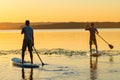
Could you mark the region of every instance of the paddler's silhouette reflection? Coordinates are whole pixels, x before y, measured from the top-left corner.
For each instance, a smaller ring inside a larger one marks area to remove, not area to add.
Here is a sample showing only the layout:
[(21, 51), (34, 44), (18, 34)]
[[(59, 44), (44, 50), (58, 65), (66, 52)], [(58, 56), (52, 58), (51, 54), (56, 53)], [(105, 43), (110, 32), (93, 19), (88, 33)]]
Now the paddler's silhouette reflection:
[(92, 56), (91, 55), (90, 58), (90, 79), (92, 80), (96, 80), (98, 75), (97, 74), (97, 69), (98, 57), (94, 57), (94, 59), (94, 61)]
[(26, 69), (22, 68), (22, 79), (25, 80), (33, 80), (33, 68), (31, 68), (29, 77), (25, 76), (25, 70)]

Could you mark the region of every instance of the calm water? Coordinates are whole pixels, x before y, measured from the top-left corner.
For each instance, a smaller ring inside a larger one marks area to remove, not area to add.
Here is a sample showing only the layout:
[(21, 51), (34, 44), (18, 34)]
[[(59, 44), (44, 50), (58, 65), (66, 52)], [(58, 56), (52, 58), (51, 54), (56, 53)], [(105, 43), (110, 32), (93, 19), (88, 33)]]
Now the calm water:
[[(44, 48), (50, 48), (48, 49), (55, 48), (61, 48), (73, 50), (88, 50), (89, 48), (89, 32), (82, 29), (59, 29), (61, 30), (56, 29), (54, 30), (37, 30), (33, 31), (36, 33), (34, 33), (35, 39), (35, 46), (37, 49)], [(0, 50), (10, 50), (21, 49), (23, 37), (23, 35), (19, 34), (22, 32), (19, 30), (1, 30), (0, 33)], [(98, 29), (101, 36), (107, 41), (114, 46), (114, 50), (119, 50), (120, 48), (120, 36), (119, 38), (120, 34), (120, 29)], [(107, 44), (97, 36), (97, 41), (99, 50), (109, 50), (109, 48)], [(93, 47), (94, 49), (94, 46)]]
[[(49, 64), (47, 65), (42, 68), (42, 67), (35, 69), (22, 69), (18, 67), (13, 66), (11, 62), (10, 63), (11, 58), (16, 57), (22, 58), (20, 54), (9, 54), (7, 55), (1, 55), (0, 58), (0, 80), (117, 80), (120, 78), (119, 73), (120, 75), (120, 57), (119, 55), (113, 56), (112, 61), (111, 58), (112, 57), (104, 55), (99, 57), (98, 62), (96, 65), (95, 60), (97, 59), (93, 58), (93, 68), (90, 68), (90, 60), (89, 56), (86, 56), (74, 55), (70, 57), (71, 56), (57, 55), (40, 55), (44, 63), (45, 63)], [(89, 39), (89, 32), (79, 29), (72, 29), (68, 30), (35, 30), (35, 35), (34, 33), (35, 39), (35, 47), (38, 49), (46, 48), (48, 49), (57, 48), (61, 48), (73, 50), (89, 50), (89, 43), (88, 45)], [(2, 30), (4, 31), (0, 31), (0, 50), (9, 50), (21, 49), (23, 37), (24, 36), (20, 34), (20, 30)], [(119, 44), (120, 46), (120, 29), (99, 29), (100, 35), (111, 44), (115, 47), (114, 48), (113, 50), (118, 50), (120, 49)], [(97, 38), (99, 49), (100, 50), (110, 50), (107, 44), (98, 37)], [(34, 53), (34, 62), (36, 63), (40, 63), (38, 58)], [(26, 54), (25, 60), (30, 60), (29, 55), (30, 54)], [(10, 53), (9, 51), (7, 52)]]
[[(112, 62), (109, 61), (109, 56), (103, 56), (99, 57), (97, 65), (97, 68), (90, 68), (89, 56), (74, 56), (70, 57), (59, 55), (43, 55), (41, 56), (43, 61), (49, 65), (46, 65), (42, 68), (43, 67), (31, 69), (24, 68), (24, 69), (17, 67), (13, 66), (10, 60), (13, 57), (19, 57), (21, 56), (17, 54), (12, 55), (8, 54), (10, 55), (0, 56), (0, 80), (119, 80), (120, 76), (119, 77), (120, 71), (120, 56), (114, 56), (114, 58)], [(37, 58), (34, 54), (34, 62), (39, 63), (38, 56)], [(27, 54), (25, 59), (28, 60), (29, 60), (29, 55)]]

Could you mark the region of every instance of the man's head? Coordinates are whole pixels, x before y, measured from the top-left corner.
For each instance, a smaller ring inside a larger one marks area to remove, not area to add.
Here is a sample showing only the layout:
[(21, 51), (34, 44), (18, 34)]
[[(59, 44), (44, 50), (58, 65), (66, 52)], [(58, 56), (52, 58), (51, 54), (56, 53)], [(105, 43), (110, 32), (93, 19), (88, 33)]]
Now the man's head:
[(94, 27), (94, 23), (91, 23), (91, 26)]
[(28, 27), (30, 23), (30, 21), (28, 20), (26, 20), (25, 23)]

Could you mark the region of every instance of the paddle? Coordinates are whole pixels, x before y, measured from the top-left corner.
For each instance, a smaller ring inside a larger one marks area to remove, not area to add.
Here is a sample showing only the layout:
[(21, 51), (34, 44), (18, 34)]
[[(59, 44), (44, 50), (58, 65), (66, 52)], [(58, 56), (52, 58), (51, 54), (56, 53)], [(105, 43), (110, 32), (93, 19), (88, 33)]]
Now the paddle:
[(107, 45), (108, 43), (109, 48), (112, 49), (113, 49), (114, 46), (110, 44), (105, 40), (98, 34), (97, 34)]
[(39, 55), (37, 51), (33, 45), (33, 48), (35, 51), (38, 57), (42, 64), (43, 67), (45, 65)]

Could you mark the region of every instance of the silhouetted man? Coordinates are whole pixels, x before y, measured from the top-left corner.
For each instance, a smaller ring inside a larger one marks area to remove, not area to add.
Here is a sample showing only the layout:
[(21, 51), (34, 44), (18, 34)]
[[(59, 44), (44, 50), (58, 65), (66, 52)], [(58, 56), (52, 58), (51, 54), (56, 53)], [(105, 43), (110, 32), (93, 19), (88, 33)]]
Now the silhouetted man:
[(90, 34), (90, 38), (89, 43), (90, 47), (90, 51), (92, 54), (92, 44), (94, 44), (96, 48), (96, 53), (98, 53), (98, 50), (96, 38), (96, 34), (98, 34), (99, 33), (97, 29), (94, 27), (94, 23), (91, 23), (91, 26), (87, 26), (85, 30), (89, 30)]
[(28, 52), (29, 50), (31, 60), (31, 64), (33, 64), (33, 57), (32, 50), (32, 46), (34, 46), (34, 41), (33, 30), (30, 26), (30, 21), (28, 20), (26, 20), (25, 23), (26, 26), (22, 28), (21, 34), (24, 34), (24, 36), (22, 48), (22, 63), (24, 63), (25, 52), (27, 47), (28, 47)]

